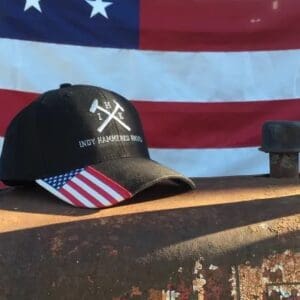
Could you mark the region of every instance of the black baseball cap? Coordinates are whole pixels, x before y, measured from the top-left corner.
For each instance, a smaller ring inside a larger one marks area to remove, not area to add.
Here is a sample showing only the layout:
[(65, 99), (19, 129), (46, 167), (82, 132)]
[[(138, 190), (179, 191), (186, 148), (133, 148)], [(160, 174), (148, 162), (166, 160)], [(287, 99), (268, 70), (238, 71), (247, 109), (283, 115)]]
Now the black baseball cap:
[(33, 181), (62, 200), (74, 206), (96, 208), (111, 206), (130, 198), (145, 189), (165, 180), (181, 185), (186, 189), (194, 189), (194, 183), (187, 177), (154, 161), (150, 158), (141, 123), (137, 112), (132, 103), (117, 93), (98, 87), (87, 85), (80, 85), (62, 84), (59, 89), (49, 91), (41, 95), (14, 117), (6, 131), (0, 163), (0, 179), (7, 185), (23, 185)]

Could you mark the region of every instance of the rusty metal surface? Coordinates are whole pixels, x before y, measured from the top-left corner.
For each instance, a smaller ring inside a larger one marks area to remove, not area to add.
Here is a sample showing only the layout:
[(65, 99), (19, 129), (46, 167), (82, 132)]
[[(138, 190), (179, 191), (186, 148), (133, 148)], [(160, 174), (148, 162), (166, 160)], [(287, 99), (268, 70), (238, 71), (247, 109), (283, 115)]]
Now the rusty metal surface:
[(293, 177), (291, 178), (299, 179), (299, 154), (297, 153), (271, 153), (269, 154), (270, 158), (270, 176), (276, 178), (288, 178)]
[(198, 183), (198, 191), (169, 197), (170, 191), (164, 197), (157, 199), (157, 190), (150, 191), (141, 198), (122, 206), (100, 211), (74, 209), (58, 202), (39, 189), (10, 190), (0, 193), (0, 300), (15, 299), (86, 299), (121, 300), (135, 299), (166, 300), (207, 300), (298, 299), (300, 276), (299, 257), (300, 239), (300, 189), (295, 182), (261, 177), (245, 177), (243, 178), (201, 179)]

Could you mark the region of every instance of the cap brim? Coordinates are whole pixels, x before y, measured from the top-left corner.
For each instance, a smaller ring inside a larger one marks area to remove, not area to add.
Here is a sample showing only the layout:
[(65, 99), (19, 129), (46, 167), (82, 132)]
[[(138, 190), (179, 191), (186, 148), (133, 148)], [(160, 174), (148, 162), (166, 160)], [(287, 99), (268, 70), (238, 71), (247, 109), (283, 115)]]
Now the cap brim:
[(121, 158), (108, 161), (78, 169), (65, 173), (50, 177), (36, 180), (39, 185), (62, 200), (76, 207), (101, 208), (112, 206), (129, 199), (148, 188), (164, 181), (168, 181), (175, 182), (186, 190), (195, 188), (193, 181), (179, 173), (160, 164), (152, 160), (143, 158)]

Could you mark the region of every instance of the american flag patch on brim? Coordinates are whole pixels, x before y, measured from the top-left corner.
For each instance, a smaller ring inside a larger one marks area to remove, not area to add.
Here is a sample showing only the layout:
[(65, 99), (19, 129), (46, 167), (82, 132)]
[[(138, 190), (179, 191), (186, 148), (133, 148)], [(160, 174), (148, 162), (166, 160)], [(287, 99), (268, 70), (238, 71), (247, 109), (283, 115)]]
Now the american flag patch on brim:
[(92, 167), (88, 166), (89, 167), (76, 169), (64, 174), (36, 180), (39, 185), (62, 200), (73, 206), (79, 207), (96, 208), (102, 208), (111, 206), (131, 197), (132, 195), (129, 191), (116, 182)]

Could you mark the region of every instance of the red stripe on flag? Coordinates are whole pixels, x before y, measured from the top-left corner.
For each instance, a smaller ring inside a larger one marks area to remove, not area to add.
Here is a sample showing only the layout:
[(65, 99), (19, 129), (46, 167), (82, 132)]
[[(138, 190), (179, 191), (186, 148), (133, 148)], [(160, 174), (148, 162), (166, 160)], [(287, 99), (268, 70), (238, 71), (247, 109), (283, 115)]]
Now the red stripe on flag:
[(299, 17), (300, 9), (300, 0), (267, 0), (263, 1), (259, 0), (187, 0), (182, 1), (166, 0), (142, 0), (141, 5), (141, 14), (140, 25), (141, 29), (140, 42), (140, 48), (158, 50), (176, 50), (195, 51), (199, 50), (210, 51), (266, 50), (291, 49), (300, 48), (300, 21)]
[(81, 207), (87, 207), (84, 204), (75, 197), (69, 192), (62, 187), (63, 188), (59, 189), (59, 192), (65, 196), (68, 200), (72, 202), (74, 206)]
[[(258, 101), (246, 102), (194, 103), (172, 102), (162, 102), (132, 101), (139, 112), (149, 147), (158, 148), (225, 148), (255, 146), (261, 145), (261, 128), (263, 123), (268, 120), (283, 120), (300, 121), (300, 99), (294, 99), (292, 100)], [(4, 135), (4, 130), (9, 122), (9, 118), (17, 113), (27, 101), (27, 104), (36, 98), (37, 94), (2, 90), (0, 88), (0, 98), (4, 98), (10, 105), (3, 105), (0, 111), (0, 135)]]
[(14, 91), (10, 90), (1, 89), (0, 92), (0, 108), (1, 106), (0, 115), (0, 134), (3, 136), (9, 123), (18, 112), (30, 103), (36, 98), (38, 94), (34, 93)]
[(276, 101), (238, 102), (224, 103), (184, 103), (144, 102), (142, 101), (134, 103), (141, 116), (146, 137), (150, 147), (159, 148), (223, 148), (257, 146), (261, 144), (261, 128), (264, 122), (268, 120), (300, 120), (300, 100), (278, 100)]
[(105, 191), (103, 190), (87, 178), (83, 176), (83, 175), (79, 173), (76, 177), (88, 185), (94, 190), (101, 195), (108, 201), (111, 202), (112, 205), (120, 203), (118, 201)]
[(70, 181), (67, 182), (67, 185), (71, 186), (71, 187), (84, 197), (93, 204), (97, 207), (105, 207), (105, 205), (104, 205), (95, 198), (81, 187), (75, 183), (70, 180)]
[(125, 199), (126, 199), (132, 196), (132, 194), (126, 189), (119, 184), (108, 177), (102, 173), (95, 169), (91, 167), (87, 167), (86, 170), (88, 172), (92, 175), (97, 178), (108, 186), (119, 194)]

